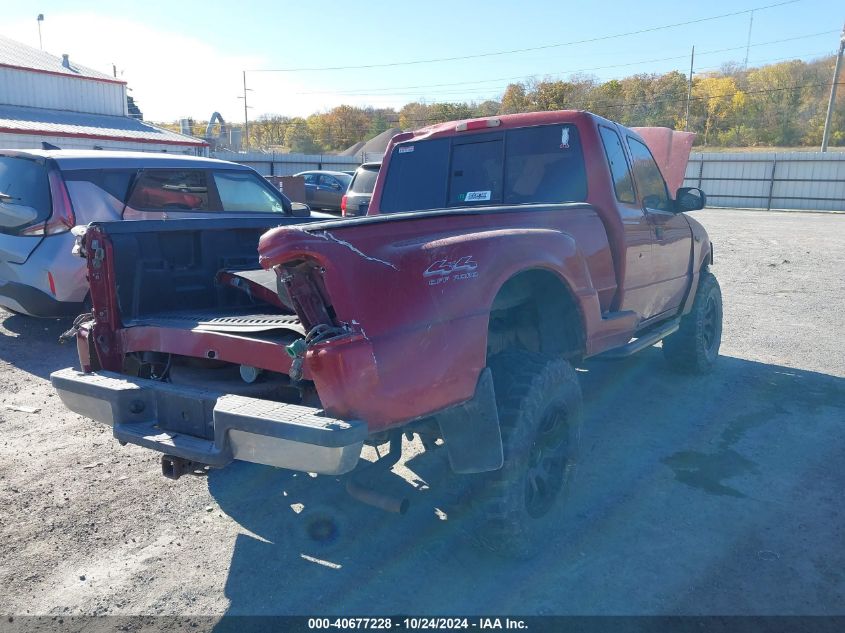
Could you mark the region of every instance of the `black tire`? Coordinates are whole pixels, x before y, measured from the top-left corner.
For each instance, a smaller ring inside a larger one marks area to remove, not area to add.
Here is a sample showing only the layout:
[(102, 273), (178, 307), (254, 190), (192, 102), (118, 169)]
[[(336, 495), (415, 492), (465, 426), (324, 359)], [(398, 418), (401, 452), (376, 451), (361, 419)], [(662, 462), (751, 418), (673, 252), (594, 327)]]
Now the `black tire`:
[(504, 463), (501, 469), (486, 475), (478, 501), (477, 525), (474, 529), (475, 540), (482, 548), (507, 557), (526, 558), (534, 555), (545, 545), (559, 524), (558, 513), (554, 511), (568, 496), (575, 476), (582, 415), (582, 396), (577, 377), (572, 367), (567, 361), (526, 352), (504, 352), (490, 359), (498, 407), (504, 452)]
[(700, 276), (699, 285), (691, 312), (682, 317), (679, 330), (663, 340), (664, 357), (675, 368), (686, 373), (709, 373), (713, 368), (718, 357), (722, 331), (722, 299), (720, 287), (715, 276), (707, 271), (703, 271)]

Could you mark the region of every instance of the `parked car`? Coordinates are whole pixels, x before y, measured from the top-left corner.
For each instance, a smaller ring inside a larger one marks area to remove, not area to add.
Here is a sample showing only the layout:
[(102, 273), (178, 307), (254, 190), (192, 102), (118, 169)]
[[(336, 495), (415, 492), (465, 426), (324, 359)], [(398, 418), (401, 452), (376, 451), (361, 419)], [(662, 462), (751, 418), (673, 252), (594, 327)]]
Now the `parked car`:
[(347, 190), (352, 177), (348, 174), (340, 171), (333, 171), (316, 170), (301, 172), (294, 175), (304, 177), (306, 194), (306, 203), (313, 209), (321, 209), (340, 213), (342, 197)]
[(342, 197), (341, 206), (342, 215), (348, 217), (366, 214), (381, 164), (380, 162), (372, 162), (363, 164), (355, 171), (346, 194)]
[[(192, 227), (156, 223), (127, 237), (126, 224), (99, 224), (85, 238), (89, 270), (105, 272), (92, 281), (94, 316), (78, 332), (81, 370), (65, 369), (51, 374), (54, 387), (70, 410), (112, 426), (116, 439), (161, 452), (164, 474), (175, 478), (204, 464), (222, 468), (234, 459), (335, 476), (348, 473), (347, 490), (360, 500), (401, 513), (408, 503), (373, 487), (377, 474), (388, 472), (401, 456), (403, 437), (415, 433), (428, 449), (443, 445), (453, 472), (471, 474), (476, 503), (469, 529), (483, 546), (499, 553), (521, 555), (545, 544), (561, 520), (555, 509), (574, 484), (581, 430), (582, 397), (575, 366), (590, 357), (624, 358), (662, 341), (667, 364), (682, 372), (708, 372), (717, 364), (722, 328), (722, 297), (711, 267), (714, 252), (704, 227), (685, 213), (704, 207), (702, 190), (666, 185), (680, 185), (692, 137), (666, 129), (633, 130), (582, 110), (509, 115), (440, 124), (394, 137), (387, 149), (367, 216), (272, 229), (261, 237), (258, 248), (263, 269), (249, 272), (253, 295), (270, 288), (252, 315), (221, 299), (212, 281), (221, 275), (218, 259), (239, 258), (253, 238), (227, 239), (237, 221)], [(171, 283), (163, 272), (187, 256), (163, 248), (170, 240), (192, 245), (189, 273), (198, 290), (190, 295), (135, 291)], [(162, 266), (148, 270), (134, 264), (142, 244), (161, 252)], [(202, 326), (174, 329), (174, 309), (204, 313)], [(377, 446), (390, 442), (390, 451), (356, 469), (364, 443)], [(653, 155), (669, 158), (676, 169), (662, 172)]]
[(74, 239), (70, 229), (97, 221), (196, 218), (271, 214), (280, 223), (286, 217), (309, 215), (307, 207), (290, 201), (251, 168), (229, 162), (195, 157), (146, 153), (72, 150), (0, 150), (0, 307), (26, 315), (48, 317), (77, 314), (83, 311), (88, 293), (84, 261), (72, 254)]

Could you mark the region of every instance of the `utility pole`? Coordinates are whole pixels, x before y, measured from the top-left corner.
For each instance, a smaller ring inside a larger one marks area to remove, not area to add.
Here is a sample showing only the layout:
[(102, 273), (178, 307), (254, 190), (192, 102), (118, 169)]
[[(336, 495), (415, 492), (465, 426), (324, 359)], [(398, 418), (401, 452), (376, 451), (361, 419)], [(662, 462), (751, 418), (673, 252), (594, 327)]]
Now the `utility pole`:
[(42, 14), (38, 14), (37, 17), (38, 30), (39, 38), (39, 46), (42, 51), (43, 51), (43, 47), (41, 29), (41, 23), (42, 23), (44, 19), (44, 15)]
[(691, 92), (692, 92), (694, 57), (694, 47), (693, 45), (691, 53), (690, 70), (688, 82), (688, 90), (686, 104), (686, 110), (684, 131), (687, 131), (689, 126), (690, 108)]
[(835, 65), (830, 95), (825, 121), (821, 150), (823, 152), (827, 152), (832, 118), (835, 102), (840, 70), (842, 65), (843, 53), (845, 49), (845, 26), (843, 26), (843, 30), (840, 37), (840, 43), (837, 57)]
[(249, 150), (249, 134), (248, 115), (247, 92), (248, 90), (246, 82), (246, 69), (243, 72), (243, 96), (238, 98), (242, 98), (244, 103), (244, 148), (247, 153)]
[(746, 55), (745, 53), (744, 67), (747, 71), (748, 63), (749, 53), (751, 38), (753, 24), (754, 10), (750, 11), (750, 18), (748, 34), (747, 38)]

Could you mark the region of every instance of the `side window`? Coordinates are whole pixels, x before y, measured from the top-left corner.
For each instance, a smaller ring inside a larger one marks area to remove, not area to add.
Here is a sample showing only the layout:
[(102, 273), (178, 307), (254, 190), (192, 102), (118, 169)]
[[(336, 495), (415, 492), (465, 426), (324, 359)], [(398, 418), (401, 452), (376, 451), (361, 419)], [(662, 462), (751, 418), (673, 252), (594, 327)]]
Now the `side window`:
[(613, 130), (601, 125), (599, 128), (606, 155), (610, 168), (617, 200), (624, 203), (635, 204), (636, 200), (632, 176), (621, 140), (618, 134)]
[(492, 202), (501, 202), (503, 186), (503, 164), (502, 139), (462, 144), (453, 146), (451, 170), (449, 178), (449, 196), (448, 205), (488, 204)]
[(640, 191), (644, 206), (648, 208), (667, 211), (671, 210), (671, 204), (665, 182), (660, 171), (647, 146), (634, 138), (628, 136), (628, 142), (633, 159), (633, 169), (635, 178)]
[(96, 187), (122, 205), (125, 200), (132, 180), (137, 170), (114, 170), (86, 169), (67, 171), (63, 173), (66, 184), (70, 187), (72, 183), (84, 183)]
[(184, 170), (155, 169), (143, 171), (137, 179), (127, 205), (138, 210), (161, 211), (169, 210), (196, 211), (209, 211), (207, 179), (206, 172), (202, 170)]
[(21, 217), (25, 217), (30, 221), (44, 221), (51, 213), (51, 201), (50, 190), (46, 168), (32, 160), (22, 158), (0, 157), (0, 201), (7, 205), (15, 207), (25, 212)]
[(284, 208), (281, 198), (275, 194), (274, 190), (267, 186), (253, 173), (244, 171), (213, 171), (214, 183), (217, 189), (222, 207), (223, 212), (253, 212), (284, 213)]
[(340, 186), (337, 180), (331, 176), (323, 174), (319, 176), (318, 185), (331, 189), (339, 189)]
[(531, 127), (507, 132), (504, 202), (509, 204), (532, 203), (559, 203), (584, 201), (587, 196), (587, 178), (578, 129), (571, 124)]
[(115, 216), (119, 216), (123, 212), (131, 184), (137, 173), (137, 169), (85, 169), (63, 171), (65, 183), (73, 205), (77, 213), (77, 221), (82, 224), (92, 221), (108, 219)]
[(305, 174), (303, 177), (305, 181), (305, 184), (310, 185), (316, 185), (317, 183), (317, 175), (313, 174)]

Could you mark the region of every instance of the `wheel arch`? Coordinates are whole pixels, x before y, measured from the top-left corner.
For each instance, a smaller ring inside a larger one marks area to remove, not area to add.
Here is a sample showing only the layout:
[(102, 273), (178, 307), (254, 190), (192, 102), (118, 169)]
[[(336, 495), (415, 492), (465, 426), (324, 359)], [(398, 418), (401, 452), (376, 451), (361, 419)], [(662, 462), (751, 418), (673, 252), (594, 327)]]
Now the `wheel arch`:
[(508, 277), (499, 287), (490, 304), (487, 332), (487, 358), (507, 349), (520, 349), (551, 355), (561, 355), (570, 359), (582, 357), (586, 349), (586, 321), (575, 292), (569, 281), (556, 271), (541, 267), (534, 267), (521, 270)]

